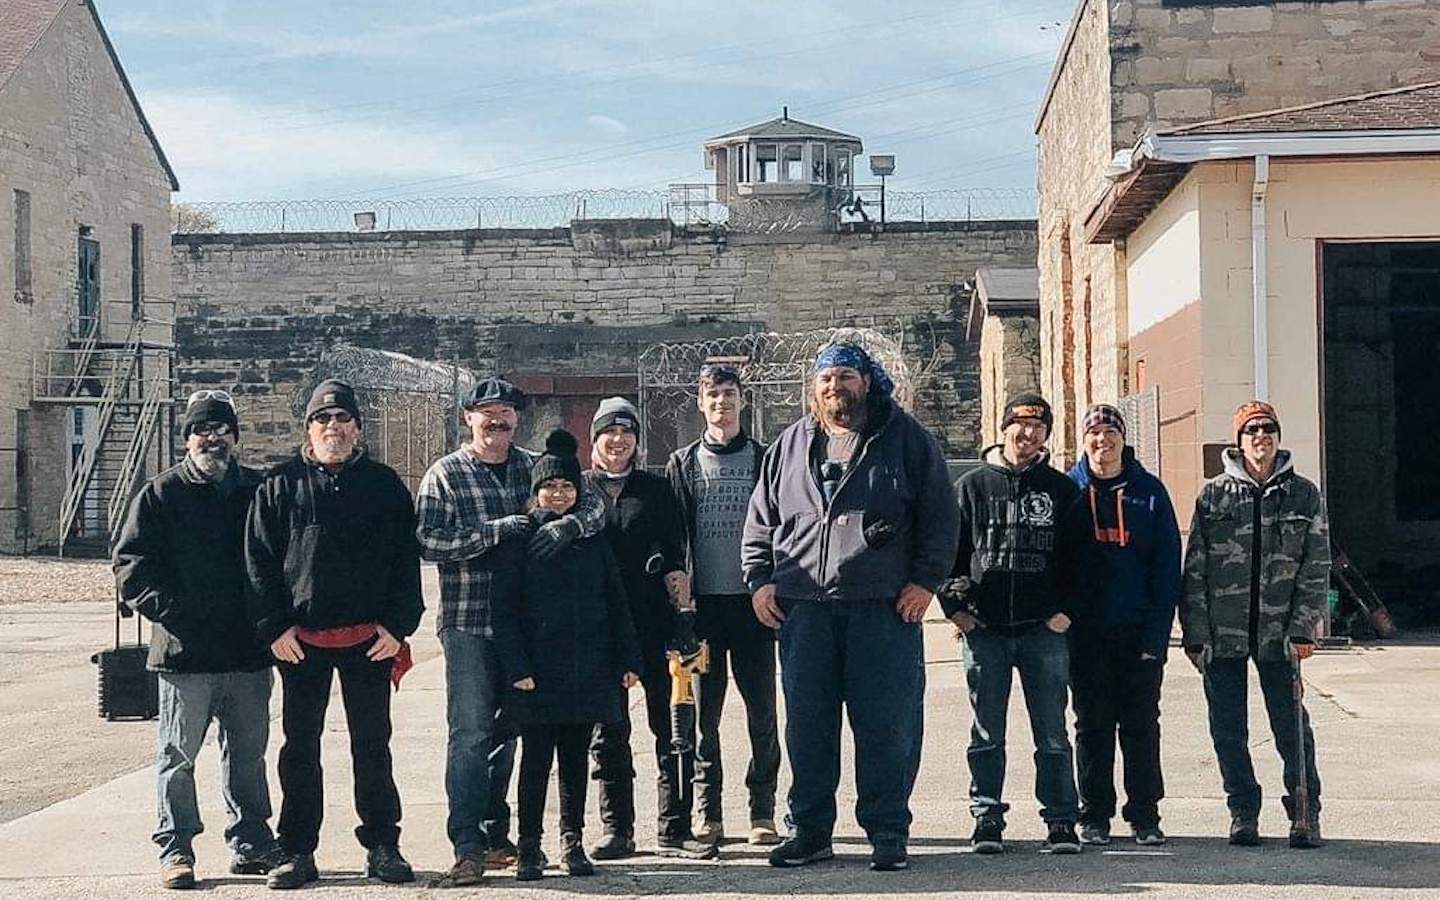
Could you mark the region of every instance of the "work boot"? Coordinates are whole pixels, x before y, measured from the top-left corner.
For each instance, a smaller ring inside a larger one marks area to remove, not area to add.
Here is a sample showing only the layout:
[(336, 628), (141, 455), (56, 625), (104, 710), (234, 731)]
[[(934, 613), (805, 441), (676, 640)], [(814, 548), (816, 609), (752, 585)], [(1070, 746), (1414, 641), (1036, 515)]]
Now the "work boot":
[(448, 872), (432, 883), (434, 887), (445, 888), (452, 888), (478, 886), (484, 883), (483, 878), (486, 867), (486, 856), (479, 852), (465, 853), (457, 859)]
[(600, 840), (591, 850), (591, 856), (596, 860), (615, 860), (630, 857), (635, 853), (636, 847), (632, 833), (618, 830), (607, 830)]
[(1094, 823), (1081, 823), (1079, 827), (1079, 841), (1083, 844), (1102, 846), (1110, 844), (1111, 840), (1110, 826), (1108, 822), (1098, 822)]
[(971, 845), (975, 853), (986, 854), (996, 854), (1004, 852), (1003, 835), (1005, 824), (1003, 817), (998, 814), (987, 814), (977, 818), (975, 828), (972, 834)]
[(304, 853), (291, 854), (283, 863), (267, 873), (267, 886), (271, 889), (295, 889), (318, 880), (319, 876), (312, 854)]
[(529, 840), (522, 838), (518, 847), (516, 866), (516, 880), (521, 881), (537, 881), (542, 878), (545, 865), (545, 859), (539, 848), (539, 840)]
[(236, 875), (266, 875), (273, 869), (284, 863), (288, 857), (278, 845), (273, 845), (263, 853), (251, 855), (233, 855), (229, 867), (229, 873)]
[(508, 838), (502, 838), (490, 846), (485, 854), (484, 862), (488, 868), (499, 869), (508, 868), (516, 863), (517, 847)]
[(831, 843), (828, 839), (822, 840), (796, 835), (787, 839), (770, 852), (768, 859), (770, 865), (776, 867), (798, 867), (821, 861), (833, 859), (834, 855)]
[(574, 876), (591, 876), (595, 874), (594, 865), (586, 855), (580, 833), (567, 833), (562, 835), (562, 853), (561, 866), (567, 875)]
[(186, 890), (194, 888), (196, 883), (193, 859), (182, 854), (176, 854), (162, 861), (160, 869), (160, 877), (162, 885), (167, 889)]
[(1260, 842), (1258, 827), (1258, 818), (1252, 815), (1232, 814), (1228, 840), (1231, 845), (1249, 847), (1258, 846)]
[(719, 856), (719, 848), (717, 844), (704, 843), (697, 840), (692, 836), (662, 836), (657, 838), (657, 855), (667, 857), (674, 857), (703, 860), (713, 859)]
[(1133, 826), (1133, 836), (1136, 844), (1147, 846), (1157, 846), (1165, 844), (1167, 840), (1166, 836), (1157, 823), (1153, 825), (1139, 825)]
[(695, 839), (702, 843), (719, 845), (724, 842), (725, 836), (723, 822), (716, 820), (707, 820), (703, 823), (702, 827), (695, 832)]
[(1307, 821), (1297, 821), (1292, 823), (1289, 835), (1289, 847), (1297, 849), (1311, 849), (1319, 847), (1323, 844), (1318, 817), (1312, 817)]
[(751, 821), (751, 828), (747, 838), (747, 844), (758, 846), (768, 846), (780, 843), (781, 838), (777, 830), (773, 819), (756, 819)]
[(1042, 851), (1058, 855), (1073, 855), (1081, 852), (1081, 842), (1077, 835), (1073, 823), (1049, 823), (1047, 837), (1042, 847)]
[(908, 856), (906, 847), (903, 841), (890, 839), (892, 840), (878, 840), (874, 843), (869, 868), (873, 871), (890, 872), (908, 869)]
[(413, 869), (400, 853), (397, 845), (381, 845), (367, 851), (366, 877), (373, 877), (387, 883), (410, 883), (416, 879)]

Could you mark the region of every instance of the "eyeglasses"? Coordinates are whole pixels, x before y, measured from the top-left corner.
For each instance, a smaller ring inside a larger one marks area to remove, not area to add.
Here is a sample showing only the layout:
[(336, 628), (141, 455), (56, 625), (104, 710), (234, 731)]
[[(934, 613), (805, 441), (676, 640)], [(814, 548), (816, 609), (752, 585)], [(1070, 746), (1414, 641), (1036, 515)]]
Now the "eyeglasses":
[(322, 426), (327, 425), (332, 421), (343, 425), (351, 422), (355, 419), (348, 411), (341, 410), (334, 412), (322, 411), (317, 413), (312, 416), (310, 421), (321, 424)]
[(223, 390), (204, 389), (193, 392), (187, 399), (187, 409), (199, 402), (210, 399), (213, 399), (228, 405), (234, 408), (234, 400), (231, 394)]
[(207, 422), (192, 426), (190, 430), (190, 434), (204, 437), (215, 436), (225, 436), (231, 434), (232, 430), (232, 426), (228, 423), (222, 422)]
[(1258, 422), (1248, 424), (1241, 429), (1242, 433), (1253, 436), (1263, 434), (1274, 434), (1278, 433), (1280, 429), (1278, 424), (1274, 422)]

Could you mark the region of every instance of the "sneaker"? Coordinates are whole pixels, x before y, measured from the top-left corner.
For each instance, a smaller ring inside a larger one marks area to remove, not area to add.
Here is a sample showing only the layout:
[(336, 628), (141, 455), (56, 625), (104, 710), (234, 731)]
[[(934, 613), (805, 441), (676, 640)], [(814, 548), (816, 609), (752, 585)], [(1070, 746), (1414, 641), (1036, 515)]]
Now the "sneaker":
[(714, 859), (719, 856), (719, 846), (713, 843), (704, 843), (692, 837), (676, 837), (662, 836), (657, 839), (657, 855), (665, 857), (677, 857), (689, 859), (705, 860)]
[(507, 838), (501, 838), (499, 842), (489, 847), (485, 854), (484, 861), (487, 868), (498, 869), (504, 869), (512, 866), (516, 863), (517, 851), (515, 844)]
[(1229, 841), (1230, 845), (1250, 847), (1258, 846), (1260, 842), (1257, 816), (1233, 815), (1229, 831)]
[(256, 855), (232, 856), (229, 868), (229, 872), (234, 875), (265, 875), (280, 865), (287, 859), (287, 855), (276, 845), (264, 852)]
[(271, 869), (267, 876), (267, 887), (274, 889), (295, 889), (318, 880), (319, 876), (312, 853), (291, 854), (283, 863)]
[(1158, 846), (1166, 843), (1167, 837), (1158, 825), (1134, 826), (1132, 830), (1136, 844), (1147, 846)]
[(1293, 822), (1289, 834), (1289, 847), (1297, 849), (1311, 849), (1320, 847), (1323, 843), (1318, 818), (1313, 818), (1306, 822)]
[(367, 854), (366, 871), (367, 877), (374, 877), (385, 883), (409, 883), (415, 881), (415, 875), (412, 867), (401, 854), (397, 846), (391, 845), (383, 845), (370, 849)]
[(1081, 852), (1081, 843), (1075, 831), (1074, 825), (1070, 823), (1050, 823), (1047, 837), (1040, 851), (1058, 855), (1073, 855)]
[(1082, 823), (1079, 828), (1079, 840), (1082, 844), (1102, 846), (1111, 844), (1111, 836), (1109, 822), (1104, 823)]
[(780, 844), (781, 838), (772, 819), (758, 819), (752, 821), (750, 830), (747, 839), (747, 844), (759, 846), (768, 846)]
[(563, 850), (561, 860), (561, 868), (568, 876), (593, 876), (596, 870), (593, 864), (586, 854), (581, 840), (577, 837), (563, 840)]
[(167, 889), (186, 890), (194, 888), (196, 883), (193, 858), (183, 855), (176, 855), (162, 861), (160, 869), (161, 884)]
[(457, 859), (448, 872), (432, 883), (432, 887), (445, 888), (452, 888), (478, 886), (484, 883), (483, 878), (487, 862), (486, 856), (476, 852), (463, 855)]
[(830, 860), (834, 857), (832, 845), (828, 840), (822, 841), (803, 838), (799, 836), (793, 836), (778, 845), (769, 853), (768, 862), (773, 867), (798, 867), (821, 861)]
[(706, 820), (700, 829), (695, 832), (695, 838), (698, 842), (718, 845), (724, 842), (725, 836), (723, 822), (713, 820)]
[(978, 818), (971, 839), (971, 845), (974, 852), (982, 854), (996, 854), (1004, 852), (1003, 833), (1006, 824), (1000, 815), (988, 814)]
[(596, 860), (613, 860), (626, 858), (633, 855), (637, 849), (632, 834), (615, 831), (607, 831), (596, 845), (591, 850), (591, 857)]
[(869, 868), (873, 871), (890, 872), (908, 869), (908, 856), (906, 848), (902, 842), (894, 841), (882, 841), (876, 843), (873, 848)]
[(546, 861), (538, 846), (522, 846), (518, 850), (516, 865), (516, 880), (521, 881), (537, 881), (542, 879)]

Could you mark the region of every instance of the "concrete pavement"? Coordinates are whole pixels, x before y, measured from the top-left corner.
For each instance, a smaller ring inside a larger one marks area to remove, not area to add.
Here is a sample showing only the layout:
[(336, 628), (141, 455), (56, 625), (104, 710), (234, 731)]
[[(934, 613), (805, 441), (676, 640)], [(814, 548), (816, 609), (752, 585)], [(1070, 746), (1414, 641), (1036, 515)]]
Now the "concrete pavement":
[[(1047, 857), (1036, 852), (1043, 834), (1034, 799), (1030, 736), (1016, 684), (1010, 727), (1009, 852), (1002, 857), (974, 857), (964, 849), (972, 823), (966, 808), (965, 738), (969, 723), (956, 644), (943, 621), (926, 626), (928, 670), (926, 749), (914, 802), (913, 863), (908, 873), (878, 874), (866, 870), (868, 847), (853, 820), (853, 770), (846, 746), (835, 863), (781, 871), (765, 866), (762, 852), (739, 843), (727, 845), (719, 863), (693, 863), (646, 856), (604, 866), (596, 879), (552, 877), (524, 890), (505, 874), (474, 894), (503, 889), (508, 897), (544, 896), (556, 891), (578, 896), (698, 895), (720, 897), (962, 896), (1031, 898), (1118, 894), (1184, 898), (1285, 897), (1440, 897), (1440, 763), (1434, 751), (1439, 713), (1433, 698), (1440, 683), (1440, 648), (1403, 644), (1319, 655), (1307, 665), (1307, 687), (1324, 785), (1326, 848), (1305, 852), (1285, 849), (1278, 762), (1252, 687), (1252, 744), (1267, 799), (1261, 827), (1268, 840), (1257, 850), (1230, 849), (1222, 838), (1228, 821), (1206, 729), (1199, 679), (1175, 650), (1167, 673), (1163, 725), (1168, 798), (1161, 808), (1170, 844), (1146, 849), (1121, 840), (1103, 853), (1090, 849), (1078, 857)], [(434, 896), (423, 879), (446, 868), (451, 858), (444, 834), (444, 674), (428, 615), (417, 641), (418, 664), (394, 699), (395, 753), (405, 812), (403, 850), (423, 875), (421, 884), (411, 888), (373, 885), (360, 878), (364, 854), (354, 840), (349, 763), (338, 695), (333, 700), (325, 747), (327, 807), (319, 861), (325, 878), (315, 890), (327, 896)], [(149, 834), (154, 826), (154, 779), (147, 765), (0, 826), (0, 884), (28, 897), (162, 896)], [(214, 742), (200, 757), (199, 788), (207, 832), (196, 840), (202, 886), (222, 896), (259, 896), (259, 880), (225, 875), (224, 816), (217, 786)], [(738, 835), (746, 827), (742, 782), (747, 750), (737, 694), (726, 712), (727, 826)], [(636, 740), (642, 847), (654, 814), (653, 763)], [(153, 724), (106, 726), (128, 729), (146, 748), (153, 737)], [(24, 728), (46, 729), (47, 710), (37, 705)], [(546, 839), (554, 856), (553, 808)], [(56, 765), (84, 765), (73, 753)], [(270, 760), (280, 739), (276, 725)]]

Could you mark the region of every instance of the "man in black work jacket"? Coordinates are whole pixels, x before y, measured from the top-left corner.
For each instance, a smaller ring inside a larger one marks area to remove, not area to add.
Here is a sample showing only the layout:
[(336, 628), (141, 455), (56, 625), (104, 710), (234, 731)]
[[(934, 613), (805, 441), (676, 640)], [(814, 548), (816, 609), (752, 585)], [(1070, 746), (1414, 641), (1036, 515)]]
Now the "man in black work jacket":
[(278, 830), (280, 843), (291, 858), (270, 873), (271, 888), (296, 888), (319, 878), (314, 862), (323, 808), (320, 742), (334, 672), (339, 672), (354, 763), (355, 797), (361, 824), (355, 833), (367, 852), (366, 874), (390, 882), (411, 882), (415, 875), (398, 850), (400, 803), (392, 772), (390, 688), (397, 658), (408, 661), (404, 639), (416, 630), (423, 608), (413, 506), (409, 492), (394, 470), (369, 458), (359, 444), (361, 417), (354, 391), (344, 382), (324, 381), (316, 389), (306, 409), (306, 440), (299, 454), (273, 471), (261, 486), (249, 516), (246, 549), (252, 621), (259, 636), (280, 663), (285, 741), (278, 764), (283, 798)]

